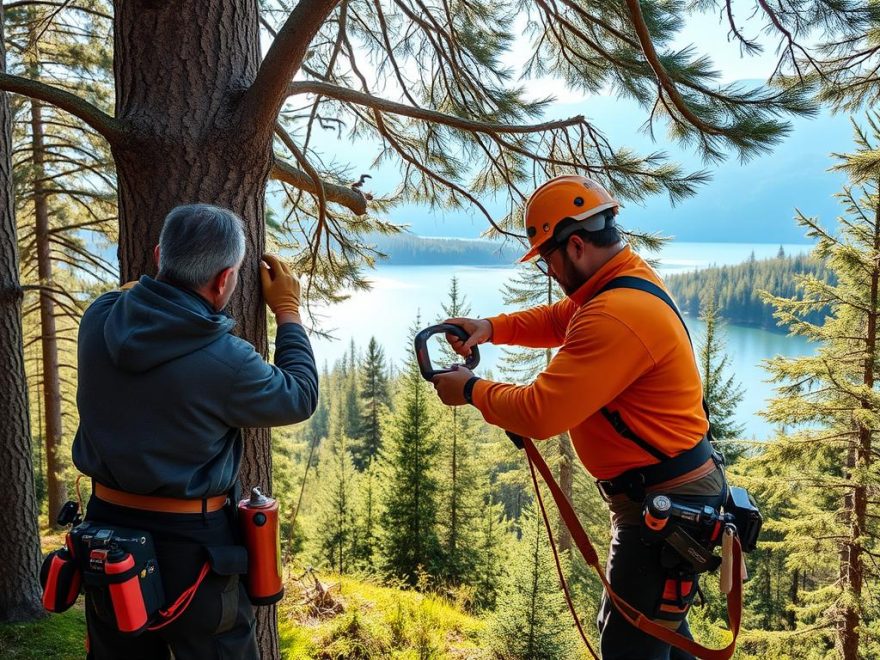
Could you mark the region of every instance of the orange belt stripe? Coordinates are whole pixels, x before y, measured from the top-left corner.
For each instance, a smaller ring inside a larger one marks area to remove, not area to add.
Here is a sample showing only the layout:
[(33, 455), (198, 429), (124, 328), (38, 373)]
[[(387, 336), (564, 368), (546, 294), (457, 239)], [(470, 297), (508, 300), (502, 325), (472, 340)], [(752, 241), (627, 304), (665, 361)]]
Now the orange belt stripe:
[(185, 499), (140, 495), (129, 493), (111, 488), (99, 483), (94, 483), (94, 495), (105, 502), (119, 506), (155, 512), (168, 513), (198, 513), (219, 511), (225, 506), (227, 499), (225, 495), (215, 496), (203, 499)]

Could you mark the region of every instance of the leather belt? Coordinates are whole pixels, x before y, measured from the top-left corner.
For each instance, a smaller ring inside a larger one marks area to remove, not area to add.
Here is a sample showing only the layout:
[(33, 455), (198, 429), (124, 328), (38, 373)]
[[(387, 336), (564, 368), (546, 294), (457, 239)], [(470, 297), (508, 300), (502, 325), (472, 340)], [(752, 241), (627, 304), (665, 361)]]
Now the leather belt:
[(645, 467), (631, 469), (612, 479), (596, 481), (597, 486), (604, 499), (608, 500), (615, 495), (624, 493), (636, 501), (641, 501), (644, 497), (647, 488), (663, 483), (702, 469), (708, 461), (712, 461), (717, 465), (723, 465), (723, 459), (719, 453), (715, 451), (708, 439), (704, 436), (695, 446), (675, 456)]
[(111, 488), (99, 483), (95, 482), (93, 494), (100, 499), (108, 503), (125, 507), (155, 512), (168, 513), (205, 513), (219, 511), (225, 506), (228, 498), (224, 495), (198, 499), (186, 499), (140, 495), (129, 493)]

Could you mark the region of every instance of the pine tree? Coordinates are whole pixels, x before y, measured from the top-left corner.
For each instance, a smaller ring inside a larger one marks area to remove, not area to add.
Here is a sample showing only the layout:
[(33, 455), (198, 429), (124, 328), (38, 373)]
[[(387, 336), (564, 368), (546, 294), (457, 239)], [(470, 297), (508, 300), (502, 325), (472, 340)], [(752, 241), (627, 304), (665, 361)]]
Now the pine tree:
[(357, 492), (357, 473), (354, 467), (349, 450), (350, 440), (340, 433), (334, 435), (321, 462), (321, 477), (318, 482), (317, 507), (312, 519), (314, 530), (312, 536), (317, 557), (337, 572), (343, 573), (352, 570), (357, 553), (355, 549), (357, 527), (355, 515), (356, 509), (355, 497)]
[(357, 494), (357, 525), (355, 543), (355, 561), (358, 568), (370, 571), (376, 568), (377, 553), (379, 546), (379, 514), (380, 510), (379, 491), (380, 467), (377, 461), (371, 461), (358, 477), (359, 488)]
[[(417, 583), (420, 570), (435, 574), (440, 562), (440, 552), (436, 526), (438, 502), (438, 484), (436, 474), (440, 450), (435, 425), (437, 414), (434, 394), (422, 377), (414, 357), (410, 357), (406, 363), (400, 381), (400, 390), (395, 398), (394, 411), (384, 432), (385, 443), (382, 485), (383, 495), (383, 510), (380, 517), (383, 559), (386, 570), (413, 585)], [(410, 330), (412, 338), (419, 331), (419, 318)]]
[(475, 526), (475, 562), (473, 576), (469, 583), (475, 588), (474, 601), (479, 609), (495, 610), (499, 586), (504, 572), (505, 558), (511, 554), (506, 546), (509, 539), (508, 529), (503, 506), (495, 494), (495, 488), (488, 478), (480, 495), (481, 505), (471, 524)]
[(381, 448), (382, 439), (381, 428), (381, 418), (389, 403), (388, 378), (384, 354), (375, 337), (371, 337), (366, 354), (360, 366), (360, 378), (361, 416), (359, 422), (358, 442), (354, 448), (355, 465), (361, 470), (366, 470)]
[[(443, 555), (442, 578), (449, 583), (455, 585), (473, 580), (476, 561), (476, 545), (474, 523), (479, 507), (478, 476), (474, 453), (475, 442), (479, 434), (477, 427), (479, 420), (474, 410), (469, 406), (446, 407), (441, 411), (438, 430), (441, 446), (439, 487), (440, 491), (438, 519), (438, 531)], [(447, 299), (441, 306), (445, 318), (465, 317), (471, 314), (471, 308), (460, 291), (457, 277), (452, 277)], [(454, 363), (461, 360), (444, 340), (441, 350), (447, 363)]]
[(701, 318), (705, 324), (705, 333), (698, 339), (697, 346), (699, 364), (702, 374), (703, 396), (708, 408), (712, 435), (729, 466), (743, 453), (744, 448), (730, 441), (743, 437), (744, 425), (737, 423), (735, 419), (736, 409), (743, 397), (743, 390), (730, 372), (730, 360), (725, 350), (724, 328), (721, 322), (713, 289), (705, 296), (701, 311)]
[[(873, 436), (880, 423), (880, 397), (876, 389), (878, 370), (877, 322), (880, 303), (880, 168), (872, 157), (880, 137), (878, 114), (870, 115), (868, 132), (855, 125), (856, 153), (839, 155), (836, 168), (848, 174), (850, 182), (838, 196), (844, 209), (836, 234), (824, 229), (817, 220), (798, 212), (797, 220), (817, 242), (814, 255), (825, 260), (837, 279), (836, 285), (809, 276), (800, 278), (803, 295), (793, 299), (772, 298), (779, 320), (793, 332), (821, 343), (815, 355), (798, 358), (776, 358), (767, 363), (774, 381), (779, 383), (779, 395), (771, 402), (766, 417), (788, 430), (767, 446), (760, 462), (765, 474), (760, 482), (773, 502), (787, 513), (768, 527), (783, 536), (787, 566), (801, 568), (799, 604), (789, 604), (796, 616), (796, 625), (815, 637), (832, 638), (838, 655), (846, 660), (877, 656), (878, 611), (874, 599), (868, 597), (880, 584), (875, 558), (880, 550), (876, 496), (880, 483)], [(831, 312), (822, 326), (803, 320), (806, 311), (828, 304)]]
[(356, 347), (352, 338), (349, 350), (343, 358), (344, 366), (342, 387), (344, 391), (343, 408), (343, 424), (346, 434), (357, 443), (360, 434), (362, 413), (360, 407), (359, 378)]
[(498, 656), (511, 659), (546, 660), (570, 658), (575, 651), (576, 644), (570, 616), (558, 580), (545, 529), (538, 513), (528, 507), (520, 518), (521, 538), (512, 554), (494, 615), (489, 626), (489, 645)]
[[(28, 363), (29, 381), (35, 385), (40, 411), (36, 432), (44, 441), (45, 474), (40, 476), (47, 498), (48, 520), (51, 527), (68, 495), (65, 474), (70, 465), (65, 439), (72, 436), (70, 423), (76, 424), (74, 348), (79, 319), (91, 294), (83, 279), (108, 286), (118, 280), (117, 268), (101, 255), (116, 237), (115, 183), (109, 148), (102, 138), (81, 121), (40, 100), (18, 101), (14, 131), (14, 163), (22, 280), (28, 293), (24, 302), (24, 326), (29, 329), (25, 344), (39, 343), (40, 357)], [(110, 81), (112, 60), (107, 37), (111, 31), (110, 21), (77, 22), (71, 15), (62, 16), (36, 3), (26, 3), (9, 11), (7, 40), (17, 73), (82, 92), (89, 99), (103, 104), (113, 96)], [(107, 3), (96, 2), (96, 9), (108, 10)]]

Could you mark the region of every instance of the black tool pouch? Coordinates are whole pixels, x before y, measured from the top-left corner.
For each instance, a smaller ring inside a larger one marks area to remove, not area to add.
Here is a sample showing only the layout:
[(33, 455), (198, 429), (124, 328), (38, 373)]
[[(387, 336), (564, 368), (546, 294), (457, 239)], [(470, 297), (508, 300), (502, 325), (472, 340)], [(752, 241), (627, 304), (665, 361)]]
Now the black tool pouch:
[(40, 572), (40, 581), (43, 592), (42, 601), (46, 610), (53, 613), (61, 613), (70, 608), (76, 601), (80, 593), (82, 576), (79, 566), (68, 548), (64, 547), (48, 554), (42, 564)]
[(149, 532), (103, 523), (86, 521), (71, 531), (74, 549), (83, 578), (83, 584), (98, 616), (104, 620), (113, 624), (120, 632), (135, 635), (144, 631), (163, 606), (165, 598), (153, 540)]
[(743, 552), (748, 553), (755, 549), (761, 531), (763, 520), (760, 512), (754, 500), (746, 489), (734, 486), (729, 489), (728, 499), (724, 506), (725, 512), (732, 515)]

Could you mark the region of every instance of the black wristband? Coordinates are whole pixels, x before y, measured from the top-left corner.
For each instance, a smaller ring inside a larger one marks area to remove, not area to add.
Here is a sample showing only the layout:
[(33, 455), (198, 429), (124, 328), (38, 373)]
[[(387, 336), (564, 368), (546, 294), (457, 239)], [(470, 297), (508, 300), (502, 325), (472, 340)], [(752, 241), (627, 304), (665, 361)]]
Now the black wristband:
[(472, 376), (464, 385), (463, 395), (465, 399), (468, 404), (473, 404), (472, 397), (473, 389), (477, 381), (482, 380), (476, 376)]

